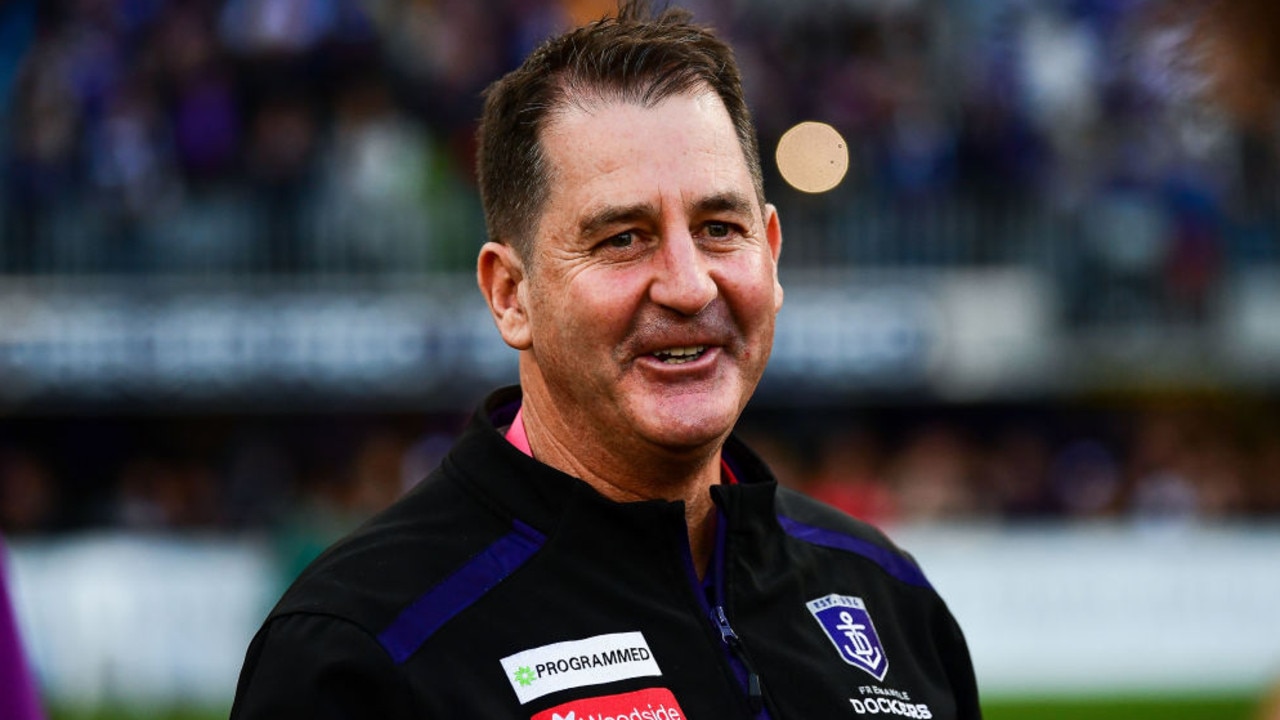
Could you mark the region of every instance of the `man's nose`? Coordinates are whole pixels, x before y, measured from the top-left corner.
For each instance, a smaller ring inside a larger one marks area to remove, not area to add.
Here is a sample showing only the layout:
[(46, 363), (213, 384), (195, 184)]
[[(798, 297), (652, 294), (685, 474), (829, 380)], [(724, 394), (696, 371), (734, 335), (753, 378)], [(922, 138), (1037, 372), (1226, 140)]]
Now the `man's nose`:
[(718, 287), (711, 274), (709, 260), (698, 246), (695, 238), (685, 229), (665, 235), (661, 248), (656, 258), (655, 273), (650, 289), (650, 297), (656, 303), (687, 316), (697, 315), (718, 296)]

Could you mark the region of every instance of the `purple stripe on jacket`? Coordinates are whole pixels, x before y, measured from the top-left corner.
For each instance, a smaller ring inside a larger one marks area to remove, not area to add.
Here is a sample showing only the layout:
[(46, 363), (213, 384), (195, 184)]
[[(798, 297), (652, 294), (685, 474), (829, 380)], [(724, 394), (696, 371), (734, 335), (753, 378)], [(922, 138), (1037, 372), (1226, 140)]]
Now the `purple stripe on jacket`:
[(5, 565), (7, 549), (0, 538), (0, 720), (45, 720), (31, 672), (24, 653), (8, 592), (7, 575)]

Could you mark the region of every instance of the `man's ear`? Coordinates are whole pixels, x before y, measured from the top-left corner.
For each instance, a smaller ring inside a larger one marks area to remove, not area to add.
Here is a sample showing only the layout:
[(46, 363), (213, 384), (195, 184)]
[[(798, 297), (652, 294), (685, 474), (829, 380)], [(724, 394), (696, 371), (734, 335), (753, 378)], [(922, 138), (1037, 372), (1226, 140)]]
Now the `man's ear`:
[(531, 330), (522, 286), (525, 280), (524, 266), (518, 254), (510, 245), (490, 241), (480, 249), (477, 264), (477, 280), (480, 291), (484, 295), (501, 336), (508, 345), (517, 350), (528, 350), (531, 346)]
[(766, 204), (764, 221), (766, 238), (773, 261), (773, 265), (775, 304), (775, 313), (782, 308), (784, 293), (778, 275), (778, 264), (782, 243), (782, 234), (779, 217), (776, 207), (771, 204)]

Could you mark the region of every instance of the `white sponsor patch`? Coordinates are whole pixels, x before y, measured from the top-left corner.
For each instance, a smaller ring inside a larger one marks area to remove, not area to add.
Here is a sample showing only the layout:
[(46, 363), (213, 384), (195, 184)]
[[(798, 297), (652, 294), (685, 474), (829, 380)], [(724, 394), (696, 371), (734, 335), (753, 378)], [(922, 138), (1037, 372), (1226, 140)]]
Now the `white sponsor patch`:
[(504, 658), (500, 661), (506, 675), (521, 704), (557, 691), (647, 676), (660, 676), (661, 672), (641, 631), (600, 635), (579, 640), (556, 643), (526, 650)]

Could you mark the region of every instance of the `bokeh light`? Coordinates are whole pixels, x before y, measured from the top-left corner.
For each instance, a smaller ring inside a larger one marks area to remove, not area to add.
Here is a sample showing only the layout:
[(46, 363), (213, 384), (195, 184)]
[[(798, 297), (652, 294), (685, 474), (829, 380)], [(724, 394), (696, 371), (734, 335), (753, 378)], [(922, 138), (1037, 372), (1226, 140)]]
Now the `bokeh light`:
[(848, 146), (841, 134), (833, 127), (823, 122), (806, 121), (793, 126), (783, 134), (778, 143), (775, 156), (779, 172), (787, 183), (798, 190), (809, 193), (823, 193), (835, 188), (844, 178), (849, 166)]

